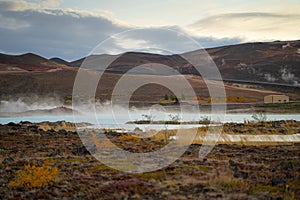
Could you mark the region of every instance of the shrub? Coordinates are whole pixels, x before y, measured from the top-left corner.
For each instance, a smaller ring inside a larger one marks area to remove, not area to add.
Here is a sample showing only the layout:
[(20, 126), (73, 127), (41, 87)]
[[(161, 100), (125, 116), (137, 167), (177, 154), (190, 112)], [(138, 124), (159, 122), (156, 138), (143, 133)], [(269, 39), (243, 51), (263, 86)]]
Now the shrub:
[(129, 135), (123, 134), (125, 135), (121, 135), (119, 138), (119, 140), (124, 141), (133, 141), (137, 142), (141, 141), (141, 138), (136, 136)]
[(207, 98), (199, 96), (197, 96), (193, 98), (193, 100), (202, 101), (207, 101)]
[(214, 178), (209, 181), (209, 185), (217, 188), (227, 192), (240, 191), (247, 191), (249, 187), (248, 183), (243, 181), (244, 180), (235, 178), (231, 175), (227, 175), (223, 174), (225, 175), (220, 175)]
[(181, 119), (180, 118), (178, 114), (173, 114), (175, 115), (172, 114), (167, 115), (169, 116), (169, 120), (172, 122), (177, 122)]
[(49, 183), (55, 181), (58, 177), (58, 171), (57, 167), (51, 167), (49, 166), (49, 162), (45, 162), (42, 167), (36, 167), (38, 166), (28, 164), (24, 166), (24, 170), (21, 170), (17, 172), (15, 179), (9, 182), (9, 186), (14, 187), (20, 187), (29, 189), (33, 188), (42, 187), (46, 186)]
[(211, 118), (207, 116), (202, 116), (199, 120), (199, 124), (210, 124), (211, 122)]
[(92, 137), (91, 138), (93, 142), (96, 146), (98, 148), (107, 148), (112, 147), (112, 145), (110, 141), (108, 140), (104, 140), (102, 141), (98, 140), (97, 136), (95, 135), (97, 134), (92, 134)]
[(181, 100), (185, 100), (185, 97), (183, 93), (181, 96)]
[(177, 101), (178, 99), (176, 96), (172, 95), (170, 96), (172, 97), (170, 97), (172, 101)]
[(143, 114), (142, 113), (142, 117), (146, 120), (150, 122), (153, 121), (154, 117), (150, 114), (151, 115)]
[(267, 119), (267, 117), (265, 113), (261, 112), (257, 113), (255, 113), (251, 116), (255, 121), (260, 122), (265, 122)]
[(70, 99), (66, 100), (65, 99), (65, 104), (72, 104), (72, 100)]
[(165, 100), (169, 100), (169, 98), (167, 94), (165, 94), (164, 99)]

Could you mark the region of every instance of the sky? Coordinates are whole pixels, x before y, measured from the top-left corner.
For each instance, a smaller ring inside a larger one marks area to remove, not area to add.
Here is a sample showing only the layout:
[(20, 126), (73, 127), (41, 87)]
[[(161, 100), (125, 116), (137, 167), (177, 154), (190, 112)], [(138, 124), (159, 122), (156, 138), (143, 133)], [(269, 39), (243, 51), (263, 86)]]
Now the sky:
[[(300, 40), (300, 0), (294, 0), (175, 0), (120, 0), (116, 1), (94, 0), (85, 1), (79, 0), (0, 0), (0, 52), (8, 54), (20, 54), (30, 52), (35, 53), (47, 58), (58, 57), (70, 61), (78, 59), (89, 54), (98, 46), (102, 44), (103, 53), (113, 54), (121, 50), (125, 51), (134, 48), (138, 49), (147, 48), (170, 49), (177, 53), (196, 49), (195, 45), (189, 46), (187, 42), (183, 42), (178, 46), (179, 35), (183, 34), (204, 48), (249, 42), (257, 42), (281, 40)], [(173, 30), (173, 35), (169, 32), (164, 30)], [(104, 46), (103, 41), (109, 41)]]

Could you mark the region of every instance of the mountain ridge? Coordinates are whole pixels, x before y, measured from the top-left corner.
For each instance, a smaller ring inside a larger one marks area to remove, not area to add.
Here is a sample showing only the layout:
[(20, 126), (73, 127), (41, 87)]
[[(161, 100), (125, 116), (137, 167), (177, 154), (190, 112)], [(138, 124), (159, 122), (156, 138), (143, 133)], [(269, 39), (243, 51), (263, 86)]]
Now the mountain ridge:
[(78, 70), (84, 60), (88, 64), (95, 64), (95, 69), (99, 68), (97, 61), (102, 59), (119, 57), (112, 62), (106, 70), (111, 73), (120, 74), (124, 74), (135, 67), (144, 64), (150, 65), (149, 70), (144, 73), (149, 74), (154, 73), (151, 69), (151, 64), (156, 63), (169, 66), (182, 74), (199, 75), (195, 67), (184, 59), (184, 56), (198, 58), (202, 56), (207, 52), (218, 68), (223, 79), (233, 81), (258, 82), (272, 83), (295, 86), (300, 86), (300, 54), (300, 39), (293, 41), (258, 42), (238, 44), (205, 49), (196, 50), (181, 54), (168, 55), (140, 52), (126, 52), (120, 55), (110, 55), (106, 54), (92, 55), (69, 62), (57, 57), (49, 59), (43, 57), (32, 53), (28, 53), (20, 55), (12, 55), (0, 54), (0, 73), (31, 72), (51, 72), (59, 70)]

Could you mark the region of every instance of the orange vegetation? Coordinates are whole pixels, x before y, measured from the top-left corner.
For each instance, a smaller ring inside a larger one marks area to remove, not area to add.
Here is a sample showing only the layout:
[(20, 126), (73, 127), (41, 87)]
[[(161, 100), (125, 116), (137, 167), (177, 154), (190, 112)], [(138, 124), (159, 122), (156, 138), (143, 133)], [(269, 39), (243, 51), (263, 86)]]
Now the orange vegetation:
[(246, 103), (257, 102), (257, 99), (253, 98), (246, 97), (242, 96), (236, 96), (222, 97), (208, 97), (208, 98), (197, 96), (198, 97), (194, 97), (193, 100), (202, 101), (206, 101), (208, 103), (212, 103), (210, 102), (217, 103), (225, 103), (223, 102), (232, 103)]
[(95, 144), (97, 148), (107, 148), (112, 146), (112, 144), (109, 140), (99, 141), (97, 138), (96, 134), (92, 134), (92, 140), (94, 144)]
[(57, 167), (50, 167), (48, 162), (45, 162), (43, 166), (39, 167), (32, 165), (28, 164), (24, 166), (24, 170), (21, 170), (17, 172), (15, 179), (9, 182), (9, 186), (14, 187), (21, 187), (29, 189), (32, 188), (42, 187), (46, 185), (51, 182), (55, 181), (58, 177), (58, 172), (59, 174)]
[(141, 138), (136, 136), (128, 135), (124, 135), (126, 134), (122, 135), (118, 138), (122, 141), (134, 141), (138, 142), (141, 141)]

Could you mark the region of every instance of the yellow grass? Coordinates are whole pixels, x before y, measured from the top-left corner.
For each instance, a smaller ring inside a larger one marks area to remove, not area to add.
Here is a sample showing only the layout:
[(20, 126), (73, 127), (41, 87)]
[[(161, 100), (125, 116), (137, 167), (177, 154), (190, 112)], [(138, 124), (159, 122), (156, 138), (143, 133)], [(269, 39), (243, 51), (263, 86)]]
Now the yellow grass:
[(24, 166), (24, 170), (21, 170), (17, 172), (15, 179), (9, 182), (9, 186), (14, 187), (18, 187), (30, 189), (32, 188), (43, 187), (47, 185), (49, 183), (55, 181), (58, 177), (58, 172), (59, 174), (57, 167), (50, 167), (48, 162), (45, 162), (43, 166), (39, 167), (32, 165), (28, 164)]

